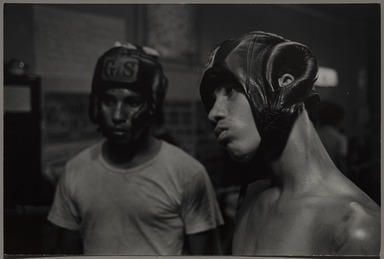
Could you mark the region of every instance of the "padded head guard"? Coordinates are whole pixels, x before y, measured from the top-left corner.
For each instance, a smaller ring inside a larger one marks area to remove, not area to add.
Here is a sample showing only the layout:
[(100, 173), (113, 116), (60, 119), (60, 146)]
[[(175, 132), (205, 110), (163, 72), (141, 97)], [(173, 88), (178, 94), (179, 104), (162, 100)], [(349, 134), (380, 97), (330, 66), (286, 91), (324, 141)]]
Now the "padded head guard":
[[(264, 158), (274, 159), (280, 156), (282, 152), (293, 124), (298, 115), (302, 111), (304, 104), (309, 112), (318, 105), (319, 97), (314, 88), (314, 83), (317, 78), (318, 68), (316, 59), (307, 47), (301, 44), (287, 40), (277, 35), (264, 32), (256, 31), (245, 34), (238, 38), (228, 40), (219, 45), (212, 53), (202, 76), (200, 86), (200, 92), (205, 108), (209, 112), (214, 104), (213, 90), (218, 86), (229, 83), (244, 93), (250, 104), (258, 131), (261, 137), (261, 143), (258, 151)], [(287, 73), (294, 77), (294, 81), (283, 87), (279, 87), (278, 78)]]
[(136, 45), (127, 42), (126, 44), (111, 48), (107, 51), (98, 59), (94, 73), (89, 106), (89, 114), (91, 121), (97, 124), (99, 119), (99, 98), (102, 93), (108, 89), (113, 88), (125, 88), (143, 94), (147, 102), (148, 107), (146, 112), (146, 116), (140, 115), (142, 121), (145, 116), (144, 120), (152, 119), (161, 111), (161, 107), (167, 91), (168, 81), (163, 72), (162, 66), (159, 61), (157, 52), (153, 49)]

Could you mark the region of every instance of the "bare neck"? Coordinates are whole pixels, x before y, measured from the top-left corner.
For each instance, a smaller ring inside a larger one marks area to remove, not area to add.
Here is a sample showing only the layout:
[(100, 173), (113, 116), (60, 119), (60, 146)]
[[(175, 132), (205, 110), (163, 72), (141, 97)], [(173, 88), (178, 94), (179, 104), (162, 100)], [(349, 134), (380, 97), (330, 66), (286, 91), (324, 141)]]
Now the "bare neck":
[(272, 173), (271, 179), (279, 188), (292, 191), (292, 192), (303, 191), (314, 187), (333, 174), (338, 171), (325, 149), (316, 131), (314, 126), (310, 120), (306, 111), (303, 111), (296, 120), (294, 124), (283, 152), (279, 159), (271, 163)]
[(144, 163), (149, 160), (156, 155), (159, 150), (161, 145), (161, 141), (153, 136), (151, 131), (148, 131), (142, 136), (138, 142), (133, 144), (119, 145), (114, 144), (107, 141), (103, 143), (102, 149), (102, 153), (105, 160), (110, 164), (116, 167), (123, 168), (130, 168)]

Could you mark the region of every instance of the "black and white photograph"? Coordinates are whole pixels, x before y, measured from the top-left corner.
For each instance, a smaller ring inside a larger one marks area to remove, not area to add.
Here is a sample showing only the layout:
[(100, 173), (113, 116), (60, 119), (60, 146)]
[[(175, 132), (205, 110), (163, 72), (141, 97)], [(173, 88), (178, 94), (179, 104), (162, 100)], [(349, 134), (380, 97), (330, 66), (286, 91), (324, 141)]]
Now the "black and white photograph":
[(381, 2), (321, 3), (133, 3), (36, 3), (3, 2), (3, 253), (6, 258), (80, 256), (167, 256), (330, 257), (380, 258), (381, 248)]

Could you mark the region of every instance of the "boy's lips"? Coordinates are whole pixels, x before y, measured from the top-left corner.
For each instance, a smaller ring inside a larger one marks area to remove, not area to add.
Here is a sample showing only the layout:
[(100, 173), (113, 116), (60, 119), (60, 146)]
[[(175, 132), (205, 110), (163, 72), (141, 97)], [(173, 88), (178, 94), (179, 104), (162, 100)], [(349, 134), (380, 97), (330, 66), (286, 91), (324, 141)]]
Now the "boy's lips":
[(125, 129), (111, 129), (110, 132), (114, 135), (120, 136), (124, 135), (129, 134), (130, 131)]
[(217, 136), (217, 140), (220, 145), (225, 145), (227, 144), (229, 140), (228, 131), (227, 129), (222, 129), (218, 131), (216, 132), (218, 132)]
[(120, 131), (113, 130), (112, 133), (117, 134), (123, 134), (127, 133), (127, 131), (123, 131), (119, 130)]
[(214, 130), (217, 136), (219, 136), (223, 131), (227, 130), (227, 127), (222, 126), (218, 125)]
[(129, 130), (129, 129), (122, 127), (114, 127), (110, 128), (111, 131), (118, 132), (128, 132)]
[(223, 141), (224, 143), (226, 139), (226, 135), (224, 130), (217, 138), (217, 140), (219, 144), (223, 144)]

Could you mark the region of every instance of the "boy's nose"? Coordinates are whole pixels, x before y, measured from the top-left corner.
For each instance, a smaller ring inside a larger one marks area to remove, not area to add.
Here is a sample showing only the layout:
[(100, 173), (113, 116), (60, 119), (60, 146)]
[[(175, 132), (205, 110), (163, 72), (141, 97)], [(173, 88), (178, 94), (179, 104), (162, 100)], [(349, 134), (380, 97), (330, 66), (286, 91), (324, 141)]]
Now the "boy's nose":
[(224, 101), (219, 98), (218, 100), (217, 98), (213, 106), (209, 112), (208, 115), (208, 119), (213, 123), (215, 123), (222, 119), (226, 117), (227, 113), (227, 112), (224, 105)]
[(112, 119), (117, 122), (124, 121), (126, 116), (124, 111), (122, 105), (116, 105), (116, 106), (113, 110)]

